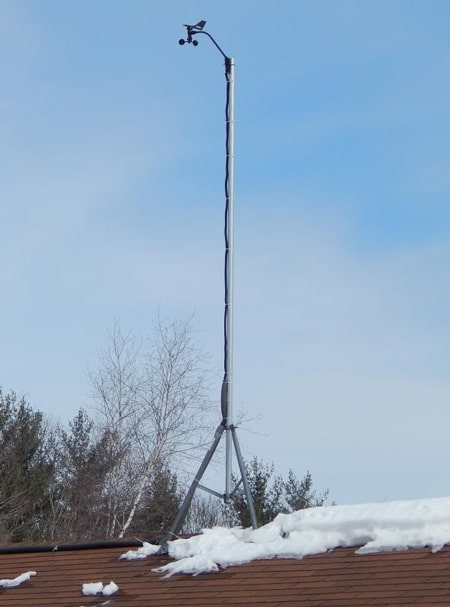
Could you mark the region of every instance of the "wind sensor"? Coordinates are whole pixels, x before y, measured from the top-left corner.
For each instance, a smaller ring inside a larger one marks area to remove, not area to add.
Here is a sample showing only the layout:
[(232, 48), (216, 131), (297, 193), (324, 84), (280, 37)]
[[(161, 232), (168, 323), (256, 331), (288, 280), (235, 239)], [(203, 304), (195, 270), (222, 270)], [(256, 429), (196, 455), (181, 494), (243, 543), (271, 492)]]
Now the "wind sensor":
[(198, 40), (193, 40), (192, 37), (193, 34), (201, 32), (206, 24), (206, 21), (202, 20), (197, 23), (198, 24), (193, 25), (183, 24), (183, 27), (186, 27), (187, 31), (187, 35), (186, 39), (180, 39), (179, 42), (180, 45), (184, 45), (185, 43), (192, 44), (197, 47), (198, 43)]
[[(238, 493), (244, 493), (253, 529), (258, 526), (245, 468), (232, 415), (233, 396), (232, 392), (233, 356), (233, 270), (234, 252), (233, 239), (234, 223), (233, 219), (234, 199), (234, 59), (227, 56), (211, 35), (203, 29), (207, 22), (203, 20), (194, 25), (186, 25), (186, 39), (179, 39), (179, 45), (190, 44), (197, 46), (199, 42), (193, 38), (200, 34), (206, 35), (213, 43), (222, 55), (225, 61), (226, 95), (225, 113), (226, 121), (226, 142), (225, 146), (226, 156), (225, 181), (225, 228), (224, 311), (223, 333), (224, 337), (224, 373), (221, 391), (221, 410), (222, 420), (216, 430), (213, 441), (204, 458), (168, 533), (167, 540), (177, 536), (183, 525), (196, 489), (201, 489), (229, 503)], [(224, 434), (226, 439), (225, 472), (225, 492), (221, 493), (204, 486), (200, 482)], [(232, 472), (233, 449), (242, 478), (235, 484)]]

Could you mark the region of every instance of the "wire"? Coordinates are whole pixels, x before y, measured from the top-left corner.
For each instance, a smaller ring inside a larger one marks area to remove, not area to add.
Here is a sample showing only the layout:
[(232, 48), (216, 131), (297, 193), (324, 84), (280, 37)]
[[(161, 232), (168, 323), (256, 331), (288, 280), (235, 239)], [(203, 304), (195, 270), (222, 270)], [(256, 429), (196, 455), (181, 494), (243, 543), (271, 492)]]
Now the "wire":
[(229, 136), (230, 114), (230, 92), (231, 88), (230, 77), (230, 61), (227, 56), (225, 59), (226, 96), (225, 112), (226, 132), (225, 144), (226, 154), (225, 177), (225, 205), (224, 228), (225, 253), (224, 266), (224, 319), (223, 323), (224, 341), (224, 375), (222, 384), (221, 401), (221, 410), (223, 419), (222, 423), (227, 424), (229, 420), (228, 419), (229, 379), (228, 340), (229, 318), (229, 275), (228, 271), (229, 259), (229, 204), (230, 200), (229, 189), (229, 163), (230, 147)]

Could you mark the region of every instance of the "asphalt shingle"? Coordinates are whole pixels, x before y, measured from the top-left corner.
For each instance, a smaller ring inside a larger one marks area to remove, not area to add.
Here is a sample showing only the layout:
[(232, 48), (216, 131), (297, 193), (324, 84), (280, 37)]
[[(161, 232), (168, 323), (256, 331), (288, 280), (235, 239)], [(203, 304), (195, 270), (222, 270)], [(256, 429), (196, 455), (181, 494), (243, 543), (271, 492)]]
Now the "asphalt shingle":
[[(104, 605), (110, 607), (168, 607), (185, 606), (260, 605), (264, 607), (346, 607), (409, 605), (450, 605), (450, 546), (434, 553), (427, 549), (412, 549), (407, 551), (357, 555), (354, 548), (340, 549), (302, 559), (279, 559), (261, 560), (223, 570), (219, 572), (194, 576), (178, 575), (167, 578), (152, 570), (168, 562), (168, 556), (155, 555), (139, 561), (123, 561), (118, 558), (128, 549), (124, 546), (97, 548), (44, 552), (25, 552), (0, 555), (0, 578), (13, 578), (27, 571), (36, 571), (37, 575), (16, 588), (0, 589), (0, 605), (11, 607), (87, 607), (91, 605)], [(83, 596), (82, 583), (102, 581), (105, 585), (112, 580), (119, 586), (119, 591), (111, 596)]]

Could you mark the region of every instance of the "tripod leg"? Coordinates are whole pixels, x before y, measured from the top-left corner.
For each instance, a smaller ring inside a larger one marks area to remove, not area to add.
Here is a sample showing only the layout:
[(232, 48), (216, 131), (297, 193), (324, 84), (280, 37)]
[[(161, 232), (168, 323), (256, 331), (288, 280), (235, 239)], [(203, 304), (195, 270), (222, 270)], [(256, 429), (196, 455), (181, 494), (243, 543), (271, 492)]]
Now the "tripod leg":
[(236, 432), (236, 428), (232, 426), (231, 430), (237, 459), (239, 466), (245, 494), (251, 522), (253, 529), (258, 528), (258, 524), (255, 510), (247, 478), (246, 471), (241, 452)]
[(197, 473), (175, 518), (170, 529), (161, 544), (160, 553), (167, 552), (167, 541), (177, 536), (185, 520), (194, 495), (200, 481), (217, 448), (224, 430), (224, 427), (221, 423), (216, 430), (214, 439), (199, 468)]

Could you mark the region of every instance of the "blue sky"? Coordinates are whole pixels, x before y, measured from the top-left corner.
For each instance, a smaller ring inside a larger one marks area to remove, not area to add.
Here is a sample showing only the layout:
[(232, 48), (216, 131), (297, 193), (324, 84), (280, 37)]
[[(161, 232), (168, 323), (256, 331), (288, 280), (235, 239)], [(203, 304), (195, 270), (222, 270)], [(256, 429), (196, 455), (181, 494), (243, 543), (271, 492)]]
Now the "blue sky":
[(319, 489), (327, 488), (338, 503), (450, 495), (447, 467), (450, 388), (450, 269), (450, 154), (448, 145), (450, 120), (450, 5), (444, 0), (354, 1), (350, 0), (211, 2), (97, 0), (93, 2), (0, 0), (0, 113), (1, 211), (0, 386), (26, 394), (33, 405), (64, 421), (89, 402), (88, 368), (93, 368), (114, 319), (140, 335), (148, 333), (158, 314), (185, 319), (194, 313), (194, 328), (217, 369), (221, 363), (223, 174), (224, 162), (224, 83), (222, 59), (204, 36), (197, 48), (178, 45), (183, 23), (207, 19), (207, 29), (236, 61), (236, 193), (235, 405), (260, 418), (239, 431), (245, 457), (257, 454), (285, 473), (290, 466), (300, 476), (309, 468)]

